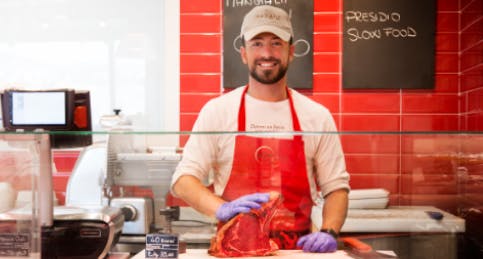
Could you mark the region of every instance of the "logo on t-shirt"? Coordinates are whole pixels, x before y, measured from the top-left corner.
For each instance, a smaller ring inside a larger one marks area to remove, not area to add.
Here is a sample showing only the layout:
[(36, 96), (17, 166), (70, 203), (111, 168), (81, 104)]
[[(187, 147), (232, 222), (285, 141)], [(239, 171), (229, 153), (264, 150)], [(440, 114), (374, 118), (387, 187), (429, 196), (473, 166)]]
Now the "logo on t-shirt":
[(248, 130), (253, 131), (284, 131), (286, 130), (285, 126), (281, 125), (273, 124), (258, 124), (253, 123), (249, 124)]

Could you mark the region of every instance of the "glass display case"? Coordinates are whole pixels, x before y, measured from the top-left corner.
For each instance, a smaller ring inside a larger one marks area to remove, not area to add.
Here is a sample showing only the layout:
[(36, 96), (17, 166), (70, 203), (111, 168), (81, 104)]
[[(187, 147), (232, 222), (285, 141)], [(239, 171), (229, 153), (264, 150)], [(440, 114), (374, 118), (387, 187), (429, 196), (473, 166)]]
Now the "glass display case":
[(52, 225), (53, 194), (52, 187), (50, 146), (49, 136), (44, 134), (1, 133), (0, 138), (0, 200), (0, 257), (5, 258), (13, 257), (32, 258), (41, 258), (41, 229)]
[[(6, 200), (1, 203), (0, 237), (4, 240), (28, 238), (28, 242), (11, 244), (17, 249), (12, 250), (2, 242), (1, 255), (24, 256), (20, 251), (27, 251), (28, 256), (35, 258), (45, 246), (39, 239), (41, 226), (49, 224), (49, 216), (42, 216), (42, 208), (50, 208), (54, 226), (74, 214), (92, 215), (89, 220), (95, 219), (91, 208), (102, 207), (120, 211), (124, 216), (123, 223), (116, 219), (116, 212), (97, 212), (110, 227), (107, 236), (109, 251), (127, 251), (133, 254), (145, 249), (145, 234), (160, 232), (175, 232), (190, 248), (207, 249), (216, 231), (216, 221), (199, 213), (180, 200), (170, 194), (171, 177), (182, 158), (185, 144), (190, 136), (214, 138), (225, 144), (240, 135), (261, 136), (268, 138), (292, 138), (297, 134), (307, 143), (326, 138), (339, 139), (344, 152), (346, 167), (350, 175), (349, 212), (340, 236), (357, 237), (379, 250), (392, 250), (401, 258), (469, 258), (481, 255), (483, 226), (483, 195), (481, 191), (483, 172), (483, 132), (249, 132), (167, 132), (114, 130), (101, 132), (2, 133), (0, 155), (1, 167), (0, 196)], [(41, 148), (42, 140), (56, 134), (71, 135), (92, 134), (95, 143), (84, 148), (68, 149), (52, 149), (45, 145)], [(318, 191), (311, 214), (313, 228), (320, 228), (323, 199)], [(202, 182), (211, 188), (217, 177), (216, 171), (223, 159), (207, 154), (213, 167)], [(71, 173), (58, 171), (64, 153), (76, 153)], [(22, 221), (12, 219), (11, 214), (22, 209)], [(42, 166), (41, 160), (54, 162), (51, 170)], [(38, 198), (49, 193), (54, 206), (50, 207), (48, 199)], [(41, 186), (49, 190), (39, 192)], [(49, 172), (41, 174), (42, 167)], [(80, 231), (84, 236), (90, 233)]]

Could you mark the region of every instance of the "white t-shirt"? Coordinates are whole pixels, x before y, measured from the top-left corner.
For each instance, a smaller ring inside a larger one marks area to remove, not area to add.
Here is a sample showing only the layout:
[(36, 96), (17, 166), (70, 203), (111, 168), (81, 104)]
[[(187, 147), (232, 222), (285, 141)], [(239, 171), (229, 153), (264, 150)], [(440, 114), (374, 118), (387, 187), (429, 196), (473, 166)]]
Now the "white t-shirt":
[[(183, 175), (192, 175), (203, 181), (209, 178), (211, 171), (215, 193), (221, 196), (229, 178), (233, 161), (235, 140), (238, 123), (238, 114), (241, 97), (244, 87), (240, 87), (228, 93), (209, 101), (202, 109), (195, 123), (190, 137), (184, 148), (183, 157), (172, 178), (172, 185)], [(313, 200), (317, 198), (316, 184), (319, 187), (323, 196), (337, 189), (349, 189), (349, 175), (346, 169), (344, 157), (336, 127), (330, 112), (326, 108), (294, 90), (290, 89), (295, 108), (302, 131), (315, 133), (303, 135), (304, 146), (306, 158), (307, 171)], [(246, 132), (256, 131), (257, 137), (264, 137), (257, 132), (281, 132), (278, 134), (265, 137), (293, 138), (285, 132), (293, 131), (292, 121), (288, 99), (280, 102), (268, 102), (255, 99), (247, 94), (245, 98), (246, 120)]]

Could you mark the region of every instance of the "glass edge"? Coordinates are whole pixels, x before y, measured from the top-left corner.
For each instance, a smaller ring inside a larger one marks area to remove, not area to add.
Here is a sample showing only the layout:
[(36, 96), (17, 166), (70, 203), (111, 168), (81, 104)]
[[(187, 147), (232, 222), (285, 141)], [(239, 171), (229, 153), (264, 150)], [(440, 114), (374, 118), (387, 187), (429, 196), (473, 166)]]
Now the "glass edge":
[(0, 131), (0, 134), (5, 135), (26, 135), (39, 134), (62, 135), (107, 135), (124, 134), (157, 135), (204, 135), (233, 134), (267, 135), (321, 135), (326, 134), (349, 135), (483, 135), (483, 131), (252, 131), (248, 132), (242, 131), (161, 131), (155, 130), (151, 131), (141, 130), (114, 130), (112, 131)]

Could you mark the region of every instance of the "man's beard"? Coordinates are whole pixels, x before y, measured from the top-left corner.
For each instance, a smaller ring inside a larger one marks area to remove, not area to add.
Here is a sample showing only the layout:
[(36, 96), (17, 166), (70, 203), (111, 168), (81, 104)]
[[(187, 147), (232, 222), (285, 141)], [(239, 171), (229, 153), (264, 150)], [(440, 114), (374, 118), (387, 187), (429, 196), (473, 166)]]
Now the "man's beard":
[[(281, 64), (280, 60), (274, 59), (266, 59), (262, 60), (255, 60), (254, 65), (250, 71), (250, 75), (257, 81), (264, 84), (272, 84), (276, 83), (282, 79), (285, 75), (288, 69), (288, 65), (286, 66), (281, 65)], [(275, 62), (281, 66), (278, 70), (265, 70), (258, 73), (257, 72), (257, 66), (256, 64), (260, 62), (258, 61), (268, 61)]]

